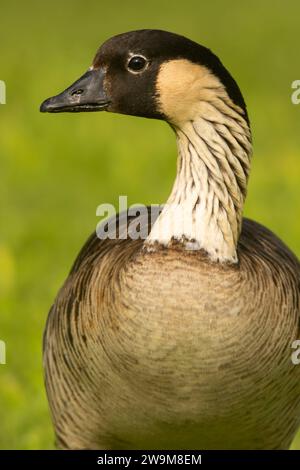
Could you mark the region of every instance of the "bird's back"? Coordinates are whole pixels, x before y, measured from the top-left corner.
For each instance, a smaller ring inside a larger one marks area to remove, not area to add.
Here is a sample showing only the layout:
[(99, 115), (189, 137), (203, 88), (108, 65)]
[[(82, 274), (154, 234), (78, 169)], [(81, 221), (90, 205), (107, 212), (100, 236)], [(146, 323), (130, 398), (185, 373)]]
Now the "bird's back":
[(238, 249), (239, 263), (234, 265), (211, 262), (203, 251), (185, 251), (178, 242), (168, 248), (158, 247), (151, 251), (145, 249), (142, 240), (99, 240), (94, 234), (87, 242), (78, 257), (50, 312), (45, 334), (44, 355), (47, 390), (59, 446), (65, 448), (101, 448), (105, 449), (146, 448), (224, 448), (288, 448), (299, 424), (300, 406), (300, 369), (291, 360), (293, 341), (300, 338), (300, 266), (298, 261), (283, 243), (269, 231), (255, 222), (244, 220)]

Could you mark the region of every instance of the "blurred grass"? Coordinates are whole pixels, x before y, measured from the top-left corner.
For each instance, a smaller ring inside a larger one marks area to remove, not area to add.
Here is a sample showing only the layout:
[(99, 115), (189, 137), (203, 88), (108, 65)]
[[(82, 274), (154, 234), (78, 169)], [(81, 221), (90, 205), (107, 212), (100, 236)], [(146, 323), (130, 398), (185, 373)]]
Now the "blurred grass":
[[(7, 83), (7, 105), (0, 107), (0, 160), (1, 164), (0, 207), (1, 220), (0, 243), (0, 337), (7, 343), (7, 366), (0, 366), (0, 448), (26, 449), (53, 448), (53, 437), (42, 380), (41, 343), (47, 312), (79, 249), (97, 223), (95, 212), (97, 205), (104, 202), (118, 204), (118, 195), (127, 194), (129, 202), (158, 203), (166, 200), (175, 174), (175, 140), (165, 123), (107, 114), (42, 115), (37, 111), (41, 100), (63, 89), (87, 69), (98, 46), (111, 35), (128, 30), (152, 27), (178, 32), (208, 46), (216, 52), (238, 81), (248, 104), (254, 138), (254, 160), (245, 215), (264, 223), (275, 232), (300, 256), (300, 190), (300, 108), (291, 104), (291, 82), (299, 78), (299, 55), (297, 50), (300, 4), (295, 0), (286, 3), (272, 0), (246, 2), (213, 0), (208, 2), (154, 0), (142, 4), (136, 0), (108, 2), (92, 0), (78, 1), (11, 1), (1, 3), (0, 56), (0, 79)], [(292, 447), (300, 449), (300, 436)]]

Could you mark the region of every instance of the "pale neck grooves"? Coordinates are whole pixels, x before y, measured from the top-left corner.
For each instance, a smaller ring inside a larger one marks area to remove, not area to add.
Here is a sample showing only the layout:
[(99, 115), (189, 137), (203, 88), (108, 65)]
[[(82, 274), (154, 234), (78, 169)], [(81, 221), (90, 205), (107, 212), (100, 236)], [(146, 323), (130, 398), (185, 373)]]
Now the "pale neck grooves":
[(241, 110), (222, 96), (211, 102), (199, 102), (199, 115), (179, 126), (173, 126), (177, 136), (178, 156), (177, 175), (173, 188), (166, 205), (153, 227), (146, 241), (147, 245), (157, 242), (167, 246), (173, 239), (182, 241), (187, 248), (202, 249), (206, 251), (212, 260), (224, 262), (237, 262), (237, 244), (241, 229), (243, 207), (247, 189), (247, 183), (250, 167), (251, 145), (251, 137), (250, 130)]

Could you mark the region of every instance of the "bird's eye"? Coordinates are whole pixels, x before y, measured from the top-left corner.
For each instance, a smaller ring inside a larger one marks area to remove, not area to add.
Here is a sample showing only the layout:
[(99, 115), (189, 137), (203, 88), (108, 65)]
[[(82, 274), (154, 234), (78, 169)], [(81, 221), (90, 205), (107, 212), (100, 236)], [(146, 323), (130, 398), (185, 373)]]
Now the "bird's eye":
[(137, 55), (132, 57), (131, 57), (129, 61), (128, 62), (127, 67), (130, 72), (137, 73), (141, 72), (145, 70), (148, 64), (148, 61), (142, 56)]

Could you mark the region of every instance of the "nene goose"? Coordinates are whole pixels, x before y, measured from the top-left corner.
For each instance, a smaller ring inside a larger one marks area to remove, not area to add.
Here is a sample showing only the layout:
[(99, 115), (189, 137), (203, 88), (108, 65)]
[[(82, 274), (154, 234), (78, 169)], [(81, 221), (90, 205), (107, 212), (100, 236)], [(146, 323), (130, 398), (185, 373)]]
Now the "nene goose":
[[(216, 56), (208, 49), (176, 34), (155, 30), (140, 30), (119, 35), (108, 40), (98, 51), (90, 69), (64, 92), (45, 101), (40, 108), (42, 112), (106, 111), (166, 120), (175, 132), (178, 146), (178, 163), (175, 184), (166, 205), (150, 228), (147, 238), (99, 239), (94, 233), (82, 249), (49, 314), (44, 339), (45, 380), (58, 448), (69, 449), (285, 449), (289, 447), (299, 425), (300, 417), (300, 369), (291, 360), (293, 341), (299, 338), (300, 298), (300, 263), (290, 250), (270, 231), (257, 223), (242, 217), (251, 157), (251, 135), (245, 103), (237, 84)], [(119, 229), (127, 223), (119, 218)]]

